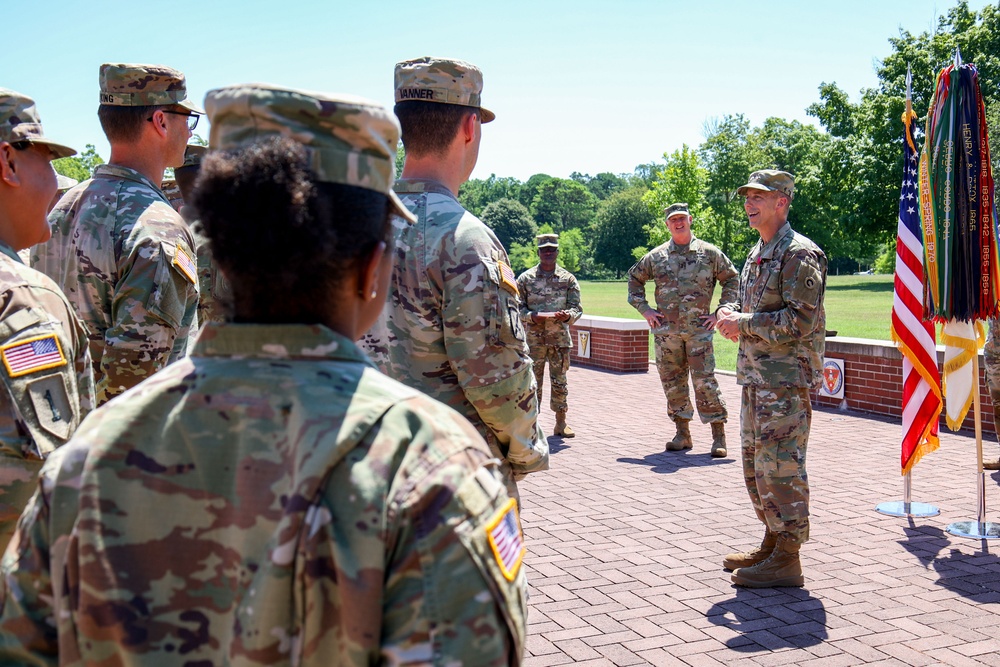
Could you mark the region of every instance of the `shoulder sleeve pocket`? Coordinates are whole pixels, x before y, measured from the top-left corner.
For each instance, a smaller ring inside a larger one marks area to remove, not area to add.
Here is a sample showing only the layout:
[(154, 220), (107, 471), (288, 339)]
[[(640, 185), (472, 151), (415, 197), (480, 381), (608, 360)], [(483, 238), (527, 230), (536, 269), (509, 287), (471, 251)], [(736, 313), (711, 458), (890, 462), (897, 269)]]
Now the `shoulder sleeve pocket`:
[(186, 313), (192, 300), (197, 303), (199, 291), (197, 266), (194, 253), (184, 244), (175, 244), (161, 241), (159, 259), (155, 273), (154, 282), (146, 304), (147, 310), (159, 317), (174, 329), (180, 329)]
[[(520, 347), (524, 345), (526, 338), (520, 314), (519, 294), (511, 268), (502, 262), (486, 258), (481, 258), (485, 267), (483, 286), (484, 314), (488, 320), (486, 324), (490, 342), (496, 346), (505, 346)], [(504, 275), (509, 272), (509, 276)]]

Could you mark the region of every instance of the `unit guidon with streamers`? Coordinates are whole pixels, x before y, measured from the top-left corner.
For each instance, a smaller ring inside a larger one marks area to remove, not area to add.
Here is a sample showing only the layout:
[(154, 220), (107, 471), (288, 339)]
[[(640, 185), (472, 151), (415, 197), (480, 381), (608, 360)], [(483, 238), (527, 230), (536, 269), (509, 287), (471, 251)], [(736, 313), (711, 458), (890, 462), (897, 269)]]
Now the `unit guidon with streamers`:
[(54, 333), (30, 339), (13, 343), (0, 347), (0, 353), (7, 371), (11, 377), (16, 377), (37, 371), (61, 366), (67, 363), (58, 341)]
[(526, 551), (520, 529), (517, 514), (516, 501), (511, 499), (495, 516), (486, 527), (490, 544), (497, 562), (507, 580), (511, 581), (515, 578)]

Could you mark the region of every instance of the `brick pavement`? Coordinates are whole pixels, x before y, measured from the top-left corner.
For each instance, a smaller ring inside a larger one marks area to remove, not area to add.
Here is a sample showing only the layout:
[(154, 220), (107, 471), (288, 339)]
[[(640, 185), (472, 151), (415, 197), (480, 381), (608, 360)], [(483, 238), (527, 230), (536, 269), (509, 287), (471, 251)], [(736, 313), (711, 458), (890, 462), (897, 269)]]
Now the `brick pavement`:
[[(938, 517), (911, 519), (887, 517), (873, 511), (878, 502), (902, 499), (898, 423), (850, 413), (815, 410), (808, 459), (811, 489), (812, 539), (801, 550), (806, 587), (754, 590), (733, 587), (720, 562), (727, 552), (757, 545), (763, 530), (750, 510), (738, 458), (739, 389), (733, 376), (719, 376), (733, 418), (727, 426), (730, 458), (713, 460), (709, 455), (710, 427), (692, 421), (695, 448), (686, 452), (663, 452), (664, 442), (673, 434), (656, 374), (623, 374), (576, 367), (570, 370), (570, 423), (579, 435), (573, 439), (550, 438), (551, 471), (528, 476), (521, 486), (530, 591), (528, 665), (822, 665), (1000, 665), (1000, 543), (952, 537), (944, 531), (950, 522), (975, 519), (975, 442), (968, 435), (942, 434), (942, 448), (926, 457), (913, 472), (913, 500), (933, 503), (942, 510)], [(1000, 522), (1000, 474), (987, 478), (987, 519)], [(553, 422), (546, 395), (541, 424), (550, 434)], [(989, 454), (998, 452), (992, 432), (983, 444)]]

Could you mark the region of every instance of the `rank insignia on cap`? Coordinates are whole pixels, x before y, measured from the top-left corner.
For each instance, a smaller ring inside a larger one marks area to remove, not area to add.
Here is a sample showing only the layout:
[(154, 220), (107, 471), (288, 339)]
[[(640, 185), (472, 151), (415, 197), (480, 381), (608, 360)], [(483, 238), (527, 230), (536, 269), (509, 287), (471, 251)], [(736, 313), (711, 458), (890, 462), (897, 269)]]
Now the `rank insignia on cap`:
[(515, 295), (519, 294), (515, 275), (510, 265), (502, 261), (498, 261), (498, 265), (500, 270), (501, 284)]
[(182, 248), (178, 247), (173, 262), (174, 265), (193, 283), (197, 283), (197, 270), (195, 265), (191, 258)]
[(515, 499), (511, 499), (497, 513), (490, 521), (485, 528), (492, 549), (497, 563), (508, 581), (513, 581), (517, 574), (526, 551), (520, 529)]
[(0, 347), (0, 355), (2, 355), (4, 365), (10, 377), (17, 377), (38, 371), (61, 366), (67, 363), (58, 340), (54, 334), (46, 335), (12, 343)]

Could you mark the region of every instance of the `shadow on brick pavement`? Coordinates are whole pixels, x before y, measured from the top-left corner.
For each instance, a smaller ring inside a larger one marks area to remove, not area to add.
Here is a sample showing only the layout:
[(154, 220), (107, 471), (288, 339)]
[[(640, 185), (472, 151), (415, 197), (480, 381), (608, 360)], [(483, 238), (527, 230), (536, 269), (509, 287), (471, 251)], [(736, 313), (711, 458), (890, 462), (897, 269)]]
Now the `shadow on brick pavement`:
[[(730, 457), (716, 460), (709, 457), (710, 429), (696, 420), (691, 425), (696, 447), (685, 452), (663, 452), (672, 430), (656, 373), (624, 374), (575, 367), (570, 370), (570, 424), (578, 434), (574, 439), (551, 438), (551, 471), (531, 475), (521, 483), (530, 593), (528, 665), (892, 665), (994, 665), (1000, 662), (1000, 543), (957, 538), (946, 533), (948, 523), (976, 518), (975, 440), (966, 434), (942, 433), (942, 448), (926, 456), (913, 472), (913, 500), (938, 505), (941, 515), (928, 518), (893, 518), (873, 511), (878, 502), (901, 500), (899, 422), (846, 412), (815, 410), (808, 454), (812, 516), (811, 539), (801, 551), (806, 587), (753, 590), (734, 587), (720, 563), (725, 554), (757, 545), (763, 530), (750, 509), (739, 460), (739, 388), (731, 374), (718, 377), (732, 417), (727, 427)], [(1000, 516), (999, 475), (992, 475), (987, 486), (988, 520)], [(546, 406), (539, 423), (550, 434), (554, 417)], [(998, 452), (992, 432), (983, 439), (988, 455)]]

